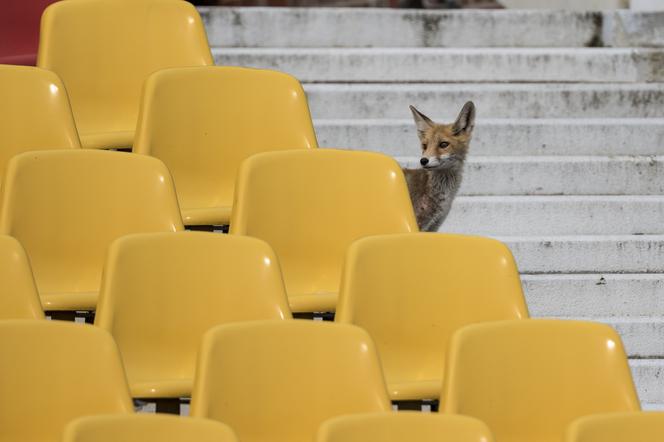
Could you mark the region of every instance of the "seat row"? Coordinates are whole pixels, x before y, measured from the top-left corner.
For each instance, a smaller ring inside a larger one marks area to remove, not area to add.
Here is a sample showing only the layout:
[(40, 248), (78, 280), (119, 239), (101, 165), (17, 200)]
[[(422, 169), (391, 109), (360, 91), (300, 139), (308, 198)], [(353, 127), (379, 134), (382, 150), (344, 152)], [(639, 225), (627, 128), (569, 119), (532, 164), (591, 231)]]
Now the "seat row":
[[(457, 442), (493, 442), (490, 432), (481, 421), (459, 415), (432, 415), (401, 413), (370, 413), (333, 418), (322, 425), (315, 440), (317, 442), (365, 442), (369, 440), (377, 442), (407, 442), (415, 440), (453, 440)], [(77, 419), (67, 427), (63, 442), (114, 442), (121, 440), (132, 442), (160, 442), (164, 440), (175, 442), (188, 442), (194, 439), (201, 442), (237, 442), (236, 437), (230, 428), (220, 423), (202, 419), (173, 418), (162, 416), (123, 416), (113, 415)], [(664, 431), (664, 415), (657, 413), (608, 413), (579, 419), (570, 425), (565, 442), (651, 442), (659, 439)]]
[[(200, 232), (130, 234), (113, 241), (106, 257), (95, 323), (113, 335), (120, 349), (133, 397), (143, 399), (174, 399), (191, 396), (196, 356), (202, 335), (214, 325), (251, 320), (292, 318), (282, 277), (280, 261), (268, 243), (251, 237)], [(527, 318), (528, 314), (514, 261), (507, 247), (497, 241), (485, 238), (424, 233), (370, 236), (352, 243), (345, 260), (337, 322), (358, 325), (369, 331), (383, 356), (383, 368), (391, 399), (397, 401), (437, 399), (440, 394), (447, 342), (457, 328), (475, 322)], [(5, 282), (0, 291), (0, 319), (21, 318), (43, 318), (39, 298), (32, 278), (29, 261), (17, 239), (0, 235), (0, 278)], [(435, 278), (422, 278), (421, 261), (444, 263)], [(472, 275), (473, 270), (482, 272), (481, 279)]]
[[(133, 233), (182, 231), (183, 227), (174, 186), (168, 170), (161, 161), (147, 156), (105, 151), (72, 149), (28, 152), (13, 157), (8, 164), (0, 207), (0, 233), (14, 237), (22, 244), (30, 260), (44, 309), (51, 311), (95, 310), (104, 260), (109, 244), (119, 237)], [(380, 154), (323, 149), (304, 149), (257, 154), (244, 161), (238, 175), (231, 234), (259, 238), (269, 243), (279, 258), (290, 306), (294, 312), (331, 311), (335, 309), (342, 265), (347, 248), (356, 239), (377, 234), (417, 232), (417, 226), (403, 175), (397, 163), (391, 158)]]
[[(311, 441), (325, 421), (340, 416), (382, 412), (388, 422), (391, 405), (382, 375), (378, 350), (367, 332), (354, 325), (298, 320), (263, 320), (220, 325), (207, 330), (201, 342), (191, 402), (191, 416), (219, 421), (233, 429), (240, 441)], [(639, 404), (620, 339), (609, 326), (586, 322), (547, 320), (511, 320), (468, 325), (458, 330), (451, 339), (441, 398), (441, 416), (464, 415), (480, 420), (463, 424), (476, 442), (490, 440), (488, 427), (498, 441), (563, 441), (569, 425), (578, 418), (605, 413), (638, 413)], [(58, 321), (0, 320), (0, 441), (59, 441), (65, 426), (77, 417), (111, 414), (132, 414), (132, 401), (119, 351), (111, 335), (99, 327)], [(343, 437), (335, 439), (332, 434), (368, 425), (376, 429), (372, 440), (395, 440), (427, 429), (426, 417), (403, 418), (404, 430), (391, 433), (389, 422), (363, 423), (360, 416), (323, 425), (323, 440), (348, 440)], [(430, 424), (442, 439), (446, 433), (434, 428), (451, 424), (433, 419)], [(639, 431), (626, 437), (611, 433), (616, 441), (635, 441)], [(89, 441), (102, 440), (104, 432), (90, 431)], [(651, 423), (661, 431), (661, 415)], [(636, 416), (647, 427), (647, 417)]]
[[(317, 148), (317, 143), (305, 95), (299, 82), (289, 75), (274, 71), (231, 67), (208, 66), (160, 70), (148, 77), (144, 89), (133, 152), (158, 158), (166, 164), (175, 182), (184, 223), (191, 226), (229, 225), (236, 175), (241, 161), (256, 153), (279, 150)], [(67, 93), (69, 89), (54, 72), (31, 67), (0, 65), (0, 117), (0, 179), (10, 158), (19, 153), (32, 150), (81, 148), (79, 136)]]

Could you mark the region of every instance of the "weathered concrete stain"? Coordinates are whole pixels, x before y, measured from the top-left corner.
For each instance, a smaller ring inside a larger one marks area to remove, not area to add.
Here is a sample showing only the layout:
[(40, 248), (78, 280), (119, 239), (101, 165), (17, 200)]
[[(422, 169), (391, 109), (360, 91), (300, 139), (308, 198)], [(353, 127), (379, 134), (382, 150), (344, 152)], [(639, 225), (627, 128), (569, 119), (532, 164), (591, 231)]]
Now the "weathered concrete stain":
[(592, 34), (590, 38), (585, 45), (587, 47), (600, 47), (604, 46), (603, 38), (604, 18), (603, 13), (599, 12), (587, 12), (590, 23), (592, 23)]

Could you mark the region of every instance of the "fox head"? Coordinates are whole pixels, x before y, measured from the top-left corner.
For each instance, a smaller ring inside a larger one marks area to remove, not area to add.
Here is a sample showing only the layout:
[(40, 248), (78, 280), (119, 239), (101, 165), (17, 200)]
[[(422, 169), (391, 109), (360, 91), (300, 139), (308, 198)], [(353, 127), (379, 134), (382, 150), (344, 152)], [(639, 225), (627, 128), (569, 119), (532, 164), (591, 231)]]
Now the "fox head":
[(468, 150), (474, 125), (476, 111), (474, 103), (469, 101), (463, 107), (455, 122), (451, 124), (437, 124), (414, 107), (410, 106), (416, 125), (418, 134), (421, 144), (421, 158), (420, 163), (423, 168), (433, 169), (454, 163), (461, 164), (465, 158)]

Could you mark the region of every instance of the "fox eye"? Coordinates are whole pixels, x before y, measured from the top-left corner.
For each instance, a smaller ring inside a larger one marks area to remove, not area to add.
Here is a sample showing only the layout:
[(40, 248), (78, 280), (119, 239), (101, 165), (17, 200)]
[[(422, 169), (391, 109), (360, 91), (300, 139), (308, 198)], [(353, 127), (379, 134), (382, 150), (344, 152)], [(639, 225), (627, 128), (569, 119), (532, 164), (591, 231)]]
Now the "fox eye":
[(426, 144), (422, 144), (422, 150), (426, 150), (427, 146)]
[(449, 146), (449, 142), (443, 141), (439, 143), (439, 147), (441, 148), (445, 148)]

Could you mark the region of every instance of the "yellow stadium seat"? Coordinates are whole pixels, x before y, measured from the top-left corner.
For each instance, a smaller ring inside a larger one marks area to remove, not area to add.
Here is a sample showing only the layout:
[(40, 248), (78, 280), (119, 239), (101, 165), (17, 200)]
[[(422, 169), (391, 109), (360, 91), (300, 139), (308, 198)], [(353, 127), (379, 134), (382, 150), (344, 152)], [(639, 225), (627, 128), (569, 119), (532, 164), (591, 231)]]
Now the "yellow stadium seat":
[(0, 235), (0, 320), (11, 319), (44, 319), (43, 312), (28, 259), (23, 248), (17, 240), (8, 236)]
[(125, 365), (132, 394), (136, 398), (178, 398), (191, 396), (197, 354), (202, 336), (212, 326), (230, 322), (266, 319), (286, 319), (291, 317), (278, 263), (270, 247), (262, 241), (252, 238), (200, 232), (181, 232), (131, 235), (118, 239), (111, 245), (104, 274), (95, 324), (111, 332), (119, 346)]
[(566, 442), (650, 442), (659, 441), (664, 438), (664, 412), (631, 412), (629, 413), (614, 413), (600, 414), (581, 418), (573, 422), (568, 428)]
[(195, 442), (238, 442), (231, 428), (224, 424), (210, 420), (171, 416), (165, 415), (135, 414), (133, 415), (114, 415), (92, 416), (79, 418), (73, 421), (66, 427), (63, 442)]
[(0, 441), (5, 442), (60, 442), (66, 424), (74, 418), (88, 415), (133, 412), (133, 407), (118, 350), (111, 336), (105, 331), (90, 325), (69, 323), (60, 321), (30, 320), (0, 320)]
[(486, 238), (432, 233), (375, 236), (359, 240), (350, 247), (345, 263), (335, 321), (355, 324), (367, 330), (374, 340), (379, 352), (392, 400), (413, 400), (436, 399), (440, 396), (447, 343), (455, 330), (467, 324), (486, 321), (527, 318), (528, 314), (516, 265), (509, 249), (498, 241)]
[(482, 442), (492, 442), (493, 438), (490, 431), (484, 423), (476, 419), (464, 416), (444, 415), (436, 413), (400, 412), (396, 413), (380, 413), (360, 414), (337, 417), (326, 421), (320, 428), (315, 442), (404, 442), (427, 441)]
[(335, 310), (342, 264), (348, 247), (355, 240), (370, 235), (414, 232), (418, 230), (407, 188), (401, 168), (391, 157), (375, 153), (326, 149), (312, 149), (264, 153), (255, 155), (243, 162), (238, 175), (235, 202), (230, 229), (231, 233), (256, 237), (268, 241), (280, 259), (292, 312), (326, 312)]
[(191, 416), (218, 420), (232, 426), (241, 442), (256, 442), (269, 440), (273, 442), (311, 442), (322, 422), (335, 416), (364, 412), (387, 412), (391, 407), (383, 379), (376, 351), (369, 335), (358, 327), (317, 321), (294, 320), (290, 321), (257, 321), (217, 326), (204, 336), (200, 352), (191, 406)]
[(498, 442), (563, 442), (567, 425), (577, 418), (597, 413), (637, 411), (640, 407), (625, 353), (620, 338), (612, 328), (603, 324), (589, 322), (554, 320), (519, 320), (470, 325), (456, 332), (450, 345), (441, 404), (444, 412), (472, 416), (484, 421), (491, 429)]
[(132, 146), (139, 107), (141, 89), (146, 78), (155, 71), (170, 67), (212, 65), (213, 61), (199, 14), (190, 3), (179, 0), (68, 0), (54, 3), (45, 10), (42, 17), (37, 66), (57, 72), (69, 93), (83, 148), (126, 148)]
[(0, 180), (2, 179), (6, 165), (11, 157), (22, 152), (34, 150), (80, 148), (80, 143), (66, 91), (57, 75), (49, 71), (33, 67), (6, 65), (0, 65)]
[(236, 174), (240, 163), (252, 154), (274, 150), (316, 148), (317, 144), (305, 94), (299, 82), (290, 75), (274, 71), (231, 67), (201, 67), (168, 69), (155, 73), (146, 81), (133, 152), (155, 156), (165, 162), (174, 177), (185, 225), (227, 225), (230, 220)]
[(15, 156), (8, 165), (0, 214), (0, 233), (12, 236), (20, 241), (30, 259), (44, 311), (94, 310), (96, 304), (102, 269), (108, 245), (116, 238), (131, 233), (183, 230), (174, 188), (167, 169), (158, 159), (118, 152), (72, 149), (55, 151), (36, 151)]

